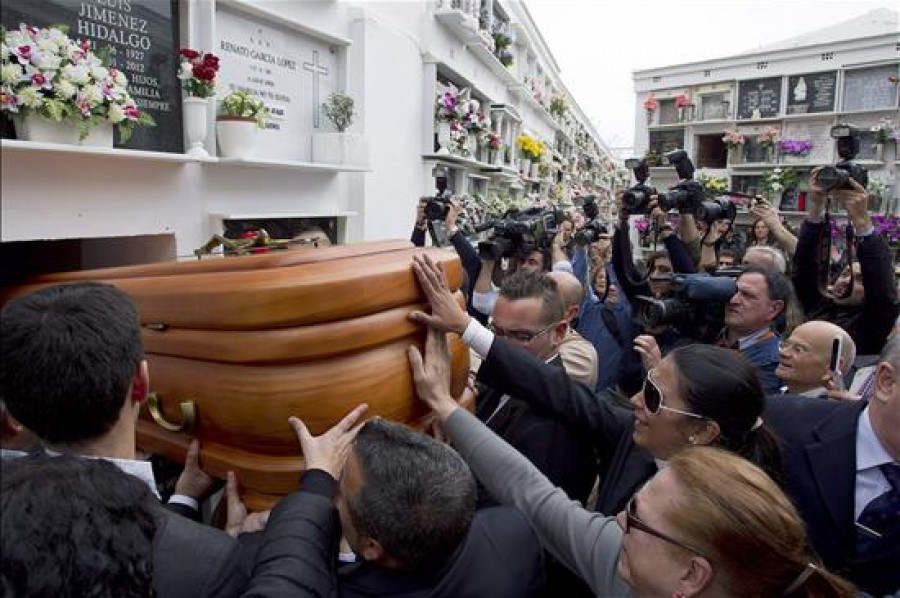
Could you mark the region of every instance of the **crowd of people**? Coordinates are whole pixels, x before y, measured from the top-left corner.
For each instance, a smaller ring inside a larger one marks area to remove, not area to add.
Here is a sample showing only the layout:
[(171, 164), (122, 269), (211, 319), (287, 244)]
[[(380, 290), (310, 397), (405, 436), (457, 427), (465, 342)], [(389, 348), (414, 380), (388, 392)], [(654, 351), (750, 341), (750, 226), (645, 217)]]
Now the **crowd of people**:
[[(781, 224), (776, 209), (763, 200), (750, 208), (758, 219), (746, 244), (735, 238), (730, 223), (699, 224), (685, 213), (674, 226), (657, 206), (650, 215), (663, 249), (649, 256), (643, 269), (633, 262), (626, 216), (589, 244), (571, 244), (579, 218), (567, 220), (546, 247), (525, 247), (509, 260), (484, 260), (457, 227), (460, 204), (449, 202), (445, 232), (464, 266), (465, 309), (454, 298), (443, 269), (426, 256), (415, 256), (412, 267), (430, 307), (409, 317), (427, 329), (426, 343), (407, 352), (417, 395), (435, 413), (435, 437), (368, 415), (362, 403), (325, 434), (313, 436), (299, 418), (289, 419), (307, 464), (297, 489), (268, 512), (247, 513), (231, 473), (222, 492), (227, 519), (222, 530), (202, 522), (201, 507), (217, 484), (204, 470), (194, 441), (172, 495), (163, 503), (151, 468), (135, 451), (135, 420), (149, 394), (151, 373), (143, 356), (138, 313), (130, 297), (109, 284), (83, 283), (45, 288), (10, 302), (0, 314), (0, 375), (2, 594), (13, 596), (275, 596), (536, 597), (544, 596), (809, 597), (892, 596), (900, 593), (900, 333), (894, 334), (899, 310), (891, 249), (873, 231), (863, 187), (834, 191), (832, 200), (843, 205), (857, 235), (827, 287), (819, 244), (826, 198), (813, 173), (807, 218), (796, 237)], [(737, 267), (716, 328), (701, 331), (695, 320), (649, 322), (640, 316), (648, 302), (672, 300), (677, 276)], [(458, 335), (474, 356), (477, 399), (470, 412), (451, 395), (448, 334)], [(425, 245), (424, 204), (420, 202), (413, 242)]]

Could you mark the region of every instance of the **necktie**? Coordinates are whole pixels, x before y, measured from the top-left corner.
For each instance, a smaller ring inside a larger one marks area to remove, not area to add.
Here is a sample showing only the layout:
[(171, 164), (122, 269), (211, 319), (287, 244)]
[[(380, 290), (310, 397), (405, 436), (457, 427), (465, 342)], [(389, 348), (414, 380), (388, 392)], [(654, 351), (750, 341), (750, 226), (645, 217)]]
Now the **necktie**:
[(869, 555), (879, 543), (881, 539), (896, 529), (900, 521), (900, 465), (890, 463), (879, 466), (891, 486), (889, 490), (872, 500), (864, 509), (857, 522), (857, 555), (862, 557)]

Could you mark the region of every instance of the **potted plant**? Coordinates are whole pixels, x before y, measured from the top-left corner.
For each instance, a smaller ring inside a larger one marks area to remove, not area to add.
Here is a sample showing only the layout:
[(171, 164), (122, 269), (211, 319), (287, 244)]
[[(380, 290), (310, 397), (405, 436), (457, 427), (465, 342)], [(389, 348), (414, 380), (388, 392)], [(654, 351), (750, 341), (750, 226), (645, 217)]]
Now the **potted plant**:
[(683, 94), (676, 96), (674, 102), (677, 109), (679, 122), (683, 122), (685, 119), (685, 112), (686, 108), (690, 106), (690, 100), (687, 95)]
[(237, 90), (226, 96), (221, 102), (216, 124), (217, 139), (221, 157), (233, 158), (244, 158), (251, 155), (258, 129), (263, 127), (264, 119), (269, 114), (268, 110), (262, 101), (253, 97), (250, 93), (244, 90)]
[(731, 156), (728, 162), (737, 163), (741, 162), (743, 147), (746, 141), (744, 135), (736, 131), (730, 130), (726, 130), (723, 135), (722, 140), (728, 149)]
[(216, 79), (219, 68), (219, 58), (211, 53), (203, 54), (187, 47), (178, 52), (182, 60), (178, 75), (187, 96), (183, 99), (183, 114), (185, 131), (189, 147), (186, 153), (191, 156), (203, 158), (209, 156), (203, 146), (207, 135), (208, 125), (208, 98), (214, 96)]
[(37, 28), (21, 24), (18, 30), (9, 31), (0, 27), (3, 51), (1, 63), (3, 85), (0, 89), (0, 111), (12, 115), (18, 138), (26, 140), (92, 146), (113, 147), (112, 126), (117, 127), (121, 144), (127, 142), (135, 126), (155, 126), (150, 114), (140, 112), (127, 90), (128, 81), (124, 73), (110, 66), (112, 50), (92, 51), (89, 40), (70, 40), (64, 26)]
[(765, 149), (766, 156), (764, 161), (769, 162), (773, 162), (773, 152), (780, 139), (780, 130), (773, 127), (769, 127), (757, 137), (758, 144)]
[(335, 92), (330, 95), (326, 102), (322, 104), (322, 109), (326, 117), (335, 128), (337, 132), (318, 133), (314, 134), (312, 140), (312, 161), (318, 163), (365, 165), (368, 161), (366, 144), (363, 136), (345, 132), (347, 128), (352, 124), (355, 114), (354, 100), (346, 94)]

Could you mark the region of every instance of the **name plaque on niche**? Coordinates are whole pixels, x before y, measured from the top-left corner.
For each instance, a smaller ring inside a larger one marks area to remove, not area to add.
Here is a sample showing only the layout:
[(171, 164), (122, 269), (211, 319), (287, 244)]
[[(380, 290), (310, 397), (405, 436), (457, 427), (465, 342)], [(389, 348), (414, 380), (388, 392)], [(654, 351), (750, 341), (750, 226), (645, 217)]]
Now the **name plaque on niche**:
[(768, 118), (776, 117), (780, 114), (782, 83), (782, 77), (750, 80), (739, 82), (737, 119)]
[(898, 93), (900, 93), (900, 87), (890, 79), (900, 77), (900, 69), (897, 64), (893, 64), (864, 69), (849, 70), (844, 73), (843, 111), (886, 110), (898, 108)]
[(789, 78), (787, 105), (787, 114), (799, 114), (829, 112), (834, 111), (835, 106), (837, 74), (836, 70), (831, 72), (815, 73), (793, 76)]
[(37, 27), (66, 24), (71, 39), (88, 39), (94, 48), (111, 47), (116, 51), (111, 65), (123, 72), (129, 80), (128, 89), (139, 109), (148, 113), (155, 119), (157, 126), (152, 128), (136, 127), (128, 143), (122, 146), (116, 140), (116, 146), (131, 149), (182, 153), (183, 144), (180, 83), (177, 78), (178, 26), (177, 3), (171, 0), (22, 0), (3, 0), (1, 19), (6, 29), (17, 29), (21, 23)]
[(237, 89), (246, 90), (263, 101), (270, 111), (270, 115), (254, 147), (254, 157), (284, 160), (311, 161), (311, 138), (314, 133), (332, 130), (321, 110), (321, 105), (331, 93), (338, 89), (338, 65), (336, 56), (327, 43), (294, 30), (219, 7), (216, 13), (217, 53), (222, 58), (218, 99)]

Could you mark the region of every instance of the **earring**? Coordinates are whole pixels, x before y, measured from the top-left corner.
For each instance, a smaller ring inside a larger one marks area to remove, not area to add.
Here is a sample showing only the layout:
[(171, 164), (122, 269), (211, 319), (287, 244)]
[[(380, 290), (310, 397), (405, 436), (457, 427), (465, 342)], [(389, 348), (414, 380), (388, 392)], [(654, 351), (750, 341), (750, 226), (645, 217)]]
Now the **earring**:
[(677, 590), (672, 593), (671, 598), (684, 598), (684, 594), (681, 592)]
[[(696, 440), (695, 436), (692, 435), (688, 437), (688, 442), (693, 445), (696, 444)], [(672, 597), (675, 598), (677, 597)]]

